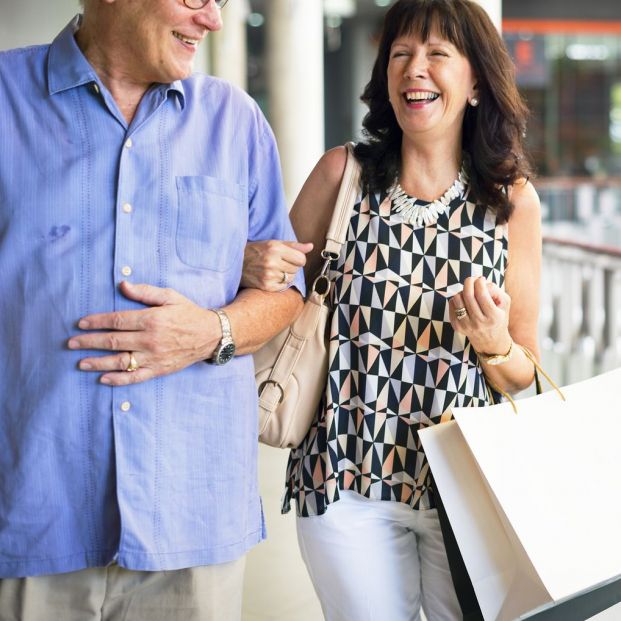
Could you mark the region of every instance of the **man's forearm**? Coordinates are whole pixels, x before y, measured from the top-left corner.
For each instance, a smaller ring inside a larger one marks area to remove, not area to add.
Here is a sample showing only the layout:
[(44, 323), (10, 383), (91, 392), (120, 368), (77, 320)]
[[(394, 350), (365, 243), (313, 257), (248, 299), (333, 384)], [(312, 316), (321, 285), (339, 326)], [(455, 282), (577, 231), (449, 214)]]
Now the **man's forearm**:
[[(144, 304), (147, 308), (135, 310), (96, 314), (81, 318), (78, 325), (82, 332), (71, 337), (68, 344), (70, 349), (97, 350), (109, 353), (88, 356), (80, 361), (80, 369), (84, 371), (104, 372), (99, 381), (111, 385), (126, 385), (145, 381), (179, 371), (197, 362), (211, 359), (221, 339), (222, 331), (218, 317), (208, 309), (199, 306), (175, 290), (156, 287), (149, 285), (123, 282), (120, 287), (123, 294), (128, 298)], [(283, 329), (297, 316), (303, 305), (301, 294), (294, 288), (278, 293), (268, 293), (253, 289), (243, 289), (231, 304), (223, 308), (230, 320), (232, 335), (239, 355), (256, 351), (261, 345)], [(136, 364), (138, 368), (130, 373), (126, 373), (130, 364)]]
[(223, 309), (227, 314), (231, 323), (232, 334), (235, 341), (237, 355), (252, 353), (257, 350), (266, 342), (285, 328), (297, 317), (303, 306), (303, 299), (298, 290), (293, 287), (285, 291), (273, 293), (261, 291), (257, 289), (242, 289), (234, 301)]

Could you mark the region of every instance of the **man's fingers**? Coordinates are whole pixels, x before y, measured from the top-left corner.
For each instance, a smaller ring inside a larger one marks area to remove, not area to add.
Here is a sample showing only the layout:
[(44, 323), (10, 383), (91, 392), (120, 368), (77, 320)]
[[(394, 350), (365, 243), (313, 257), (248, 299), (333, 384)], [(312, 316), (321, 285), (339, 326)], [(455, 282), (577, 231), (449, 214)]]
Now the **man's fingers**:
[(140, 361), (141, 357), (141, 353), (125, 351), (113, 356), (107, 356), (87, 358), (80, 361), (79, 366), (80, 370), (89, 371), (123, 371), (127, 372), (128, 368), (131, 368), (132, 363), (140, 368), (141, 364)]
[(83, 330), (106, 330), (129, 331), (137, 331), (144, 330), (147, 310), (120, 311), (109, 313), (102, 313), (90, 315), (83, 318), (78, 322), (78, 327)]
[(100, 382), (107, 385), (118, 386), (123, 386), (143, 382), (151, 379), (155, 377), (155, 373), (149, 368), (139, 368), (138, 370), (131, 372), (126, 372), (128, 371), (107, 373), (101, 376)]
[(147, 306), (161, 306), (178, 301), (179, 294), (171, 289), (157, 287), (146, 284), (135, 284), (123, 281), (119, 287), (122, 294), (126, 297), (132, 300), (143, 303)]
[(116, 351), (127, 351), (129, 352), (143, 349), (144, 345), (141, 332), (109, 332), (105, 333), (90, 333), (72, 337), (68, 342), (69, 349), (76, 350), (82, 349), (93, 350)]
[[(146, 329), (144, 324), (147, 320), (149, 309), (122, 311), (93, 314), (82, 318), (78, 323), (78, 327), (83, 330), (141, 331)], [(172, 289), (162, 288), (144, 284), (132, 284), (125, 281), (120, 284), (120, 291), (128, 298), (151, 307), (159, 307), (181, 301), (185, 298)]]

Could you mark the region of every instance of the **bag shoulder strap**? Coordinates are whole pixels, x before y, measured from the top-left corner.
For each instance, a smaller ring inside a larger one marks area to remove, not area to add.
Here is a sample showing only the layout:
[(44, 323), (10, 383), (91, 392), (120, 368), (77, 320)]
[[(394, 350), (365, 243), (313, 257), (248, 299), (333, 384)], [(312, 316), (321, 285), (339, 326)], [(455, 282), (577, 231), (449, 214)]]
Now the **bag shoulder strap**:
[(353, 153), (353, 143), (349, 142), (345, 146), (347, 150), (347, 160), (343, 176), (326, 239), (326, 244), (322, 256), (326, 259), (330, 257), (334, 259), (340, 255), (341, 248), (345, 241), (347, 230), (358, 191), (360, 178), (360, 166)]

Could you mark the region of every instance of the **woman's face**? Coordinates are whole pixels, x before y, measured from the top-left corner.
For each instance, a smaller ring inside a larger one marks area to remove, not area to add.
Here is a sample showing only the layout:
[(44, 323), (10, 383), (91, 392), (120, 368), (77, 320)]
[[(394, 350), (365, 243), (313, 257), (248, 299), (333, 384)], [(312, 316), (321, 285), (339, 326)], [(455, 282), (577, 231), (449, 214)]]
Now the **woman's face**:
[(405, 135), (413, 140), (447, 138), (461, 141), (462, 124), (466, 107), (476, 92), (476, 83), (470, 63), (466, 57), (460, 53), (454, 45), (440, 36), (434, 28), (425, 42), (416, 34), (405, 35), (395, 39), (391, 47), (387, 72), (389, 98), (398, 122)]

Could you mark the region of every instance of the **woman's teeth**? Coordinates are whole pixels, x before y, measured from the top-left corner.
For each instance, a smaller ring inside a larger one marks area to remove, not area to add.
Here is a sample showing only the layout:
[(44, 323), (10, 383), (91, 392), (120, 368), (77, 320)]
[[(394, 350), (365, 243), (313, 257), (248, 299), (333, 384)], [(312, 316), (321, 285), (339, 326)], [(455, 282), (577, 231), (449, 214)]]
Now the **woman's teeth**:
[(440, 94), (431, 92), (409, 92), (405, 94), (407, 102), (432, 101), (438, 98)]

